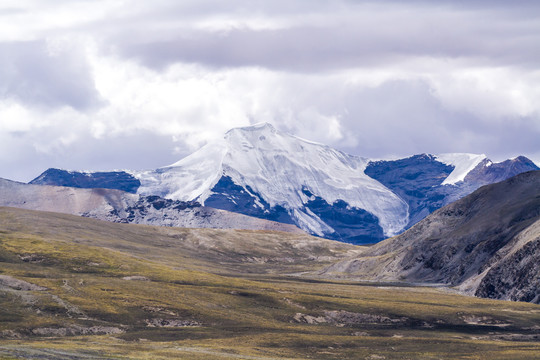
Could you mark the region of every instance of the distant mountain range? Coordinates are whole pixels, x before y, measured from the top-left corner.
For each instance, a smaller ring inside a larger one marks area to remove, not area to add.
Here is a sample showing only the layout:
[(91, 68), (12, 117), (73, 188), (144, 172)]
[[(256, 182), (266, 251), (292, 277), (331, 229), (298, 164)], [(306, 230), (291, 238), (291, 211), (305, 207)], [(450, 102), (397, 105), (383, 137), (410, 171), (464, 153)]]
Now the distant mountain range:
[(308, 141), (280, 131), (266, 123), (229, 130), (222, 139), (206, 145), (189, 156), (172, 165), (149, 171), (84, 172), (49, 169), (31, 182), (31, 184), (115, 189), (145, 196), (155, 196), (174, 201), (191, 202), (195, 201), (209, 207), (297, 226), (310, 234), (356, 244), (373, 243), (403, 232), (435, 210), (472, 192), (481, 186), (504, 180), (520, 173), (539, 169), (532, 161), (522, 156), (497, 163), (492, 162), (483, 155), (466, 154), (418, 155), (403, 159), (374, 161), (345, 153), (324, 145)]
[(455, 286), (469, 294), (489, 298), (531, 302), (540, 304), (540, 222), (540, 171), (530, 171), (499, 183), (488, 185), (457, 201), (438, 210), (401, 235), (391, 238), (369, 248), (355, 258), (341, 261), (322, 272), (333, 278), (337, 276), (375, 281), (399, 281), (419, 283), (431, 283)]
[(142, 196), (118, 190), (97, 188), (93, 189), (26, 184), (3, 179), (0, 179), (0, 206), (14, 207), (26, 209), (56, 212), (82, 216), (121, 223), (126, 223), (193, 228), (237, 229), (256, 230), (271, 230), (295, 233), (305, 233), (296, 226), (269, 221), (223, 210), (203, 206), (195, 202), (185, 202), (160, 198), (156, 196)]

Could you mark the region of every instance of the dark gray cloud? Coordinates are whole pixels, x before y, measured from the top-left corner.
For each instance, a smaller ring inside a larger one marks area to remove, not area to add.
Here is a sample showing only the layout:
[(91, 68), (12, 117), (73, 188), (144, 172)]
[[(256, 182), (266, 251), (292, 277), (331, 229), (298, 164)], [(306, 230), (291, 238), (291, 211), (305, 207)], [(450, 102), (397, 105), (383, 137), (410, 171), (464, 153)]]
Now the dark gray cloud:
[[(376, 5), (353, 2), (350, 11), (342, 11), (339, 5), (329, 8), (316, 3), (308, 9), (316, 14), (314, 22), (319, 24), (304, 23), (285, 25), (281, 28), (255, 29), (242, 24), (242, 15), (247, 15), (247, 11), (242, 11), (237, 19), (239, 24), (223, 30), (194, 29), (184, 27), (181, 12), (178, 20), (170, 25), (167, 32), (160, 33), (159, 38), (155, 38), (141, 30), (136, 32), (142, 36), (120, 35), (116, 41), (121, 54), (138, 59), (145, 65), (155, 68), (161, 68), (177, 62), (199, 63), (214, 67), (260, 66), (280, 70), (305, 72), (331, 70), (364, 66), (375, 67), (385, 63), (399, 63), (409, 57), (455, 58), (468, 59), (477, 64), (497, 66), (518, 66), (535, 67), (540, 56), (540, 13), (537, 8), (524, 1), (518, 11), (502, 2), (491, 2), (491, 6), (486, 7), (486, 2), (463, 2), (459, 5), (452, 2), (415, 2), (411, 5), (383, 3)], [(268, 6), (267, 10), (272, 16), (279, 6)], [(234, 10), (222, 10), (226, 14), (235, 14)], [(324, 20), (324, 11), (329, 11), (329, 18)], [(166, 15), (173, 21), (175, 12)], [(246, 8), (256, 11), (257, 5)]]
[(72, 48), (54, 53), (49, 49), (44, 41), (27, 41), (23, 42), (0, 42), (0, 98), (10, 98), (30, 106), (42, 106), (49, 107), (70, 106), (76, 109), (85, 110), (95, 108), (103, 101), (96, 90), (86, 59), (78, 50)]
[(489, 34), (480, 39), (469, 38), (477, 30), (463, 29), (452, 33), (433, 31), (429, 29), (404, 29), (394, 34), (372, 33), (365, 29), (308, 27), (280, 30), (263, 30), (255, 31), (247, 29), (233, 30), (223, 34), (211, 32), (200, 32), (186, 36), (180, 36), (173, 40), (122, 45), (121, 51), (124, 56), (136, 58), (149, 67), (161, 69), (169, 65), (179, 62), (198, 63), (213, 67), (232, 67), (257, 66), (287, 71), (308, 72), (363, 67), (377, 67), (384, 64), (396, 64), (409, 57), (468, 58), (477, 63), (498, 66), (536, 66), (540, 53), (540, 26), (538, 26), (538, 35)]

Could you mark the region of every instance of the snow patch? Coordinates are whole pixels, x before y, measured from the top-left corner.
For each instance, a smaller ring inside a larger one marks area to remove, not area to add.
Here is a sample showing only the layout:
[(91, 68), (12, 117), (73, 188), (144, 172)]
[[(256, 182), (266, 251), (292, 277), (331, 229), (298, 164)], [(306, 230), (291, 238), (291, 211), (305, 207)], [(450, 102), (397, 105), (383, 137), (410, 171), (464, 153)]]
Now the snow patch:
[(486, 154), (455, 153), (447, 153), (445, 154), (435, 155), (436, 160), (447, 165), (453, 166), (455, 168), (452, 172), (442, 183), (442, 185), (448, 185), (455, 184), (458, 182), (463, 181), (467, 174), (477, 166), (481, 162), (486, 158)]
[(138, 193), (142, 195), (157, 195), (174, 200), (187, 201), (195, 200), (201, 198), (202, 202), (211, 195), (211, 190), (222, 176), (222, 165), (223, 159), (227, 151), (227, 145), (222, 141), (203, 146), (200, 150), (173, 164), (153, 171), (149, 171), (132, 173), (141, 183)]

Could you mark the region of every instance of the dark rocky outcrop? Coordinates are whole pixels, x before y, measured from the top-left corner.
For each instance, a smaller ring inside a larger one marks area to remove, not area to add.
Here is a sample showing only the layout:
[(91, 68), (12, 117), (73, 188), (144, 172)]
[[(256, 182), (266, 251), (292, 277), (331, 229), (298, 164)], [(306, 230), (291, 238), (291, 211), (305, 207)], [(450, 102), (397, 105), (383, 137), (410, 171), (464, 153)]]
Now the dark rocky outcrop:
[(423, 218), (439, 208), (447, 204), (451, 199), (450, 194), (459, 189), (454, 186), (441, 186), (442, 183), (454, 169), (452, 166), (446, 165), (436, 160), (433, 155), (423, 154), (393, 161), (384, 161), (370, 162), (365, 171), (366, 174), (380, 182), (401, 197), (409, 206), (409, 222), (407, 228), (413, 225)]
[(44, 172), (39, 176), (30, 182), (30, 184), (41, 185), (48, 185), (63, 186), (79, 188), (100, 188), (121, 190), (131, 193), (136, 193), (140, 185), (140, 181), (130, 174), (124, 171), (96, 172), (87, 172), (69, 171), (60, 169), (50, 168)]
[(263, 219), (289, 224), (294, 224), (294, 221), (287, 210), (280, 205), (271, 206), (249, 186), (244, 188), (234, 183), (230, 177), (226, 176), (222, 176), (215, 186), (211, 189), (212, 194), (209, 198), (205, 200), (205, 205), (211, 207), (239, 213)]

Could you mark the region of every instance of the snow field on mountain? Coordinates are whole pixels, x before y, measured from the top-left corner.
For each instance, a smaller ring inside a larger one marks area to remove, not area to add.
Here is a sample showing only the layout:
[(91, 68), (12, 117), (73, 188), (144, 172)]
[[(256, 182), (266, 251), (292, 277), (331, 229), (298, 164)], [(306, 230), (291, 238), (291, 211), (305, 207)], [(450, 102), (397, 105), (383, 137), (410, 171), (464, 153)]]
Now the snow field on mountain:
[(444, 154), (436, 155), (436, 160), (448, 165), (454, 166), (454, 170), (452, 172), (442, 183), (442, 185), (452, 185), (464, 180), (467, 174), (477, 166), (481, 162), (486, 159), (486, 155), (482, 154), (458, 153), (448, 153)]
[(141, 181), (140, 194), (158, 194), (167, 198), (186, 201), (195, 199), (203, 203), (211, 194), (211, 189), (223, 175), (229, 176), (234, 183), (245, 188), (249, 187), (272, 207), (278, 205), (290, 210), (302, 228), (306, 228), (318, 234), (329, 229), (315, 214), (302, 210), (306, 201), (306, 195), (301, 191), (305, 188), (331, 205), (338, 200), (345, 200), (349, 206), (366, 210), (376, 216), (386, 236), (391, 236), (399, 232), (408, 223), (408, 206), (403, 200), (377, 181), (364, 174), (368, 159), (349, 155), (326, 146), (308, 141), (278, 131), (268, 124), (261, 124), (248, 127), (235, 129), (228, 131), (222, 140), (208, 144), (198, 151), (174, 164), (154, 171), (133, 174)]

